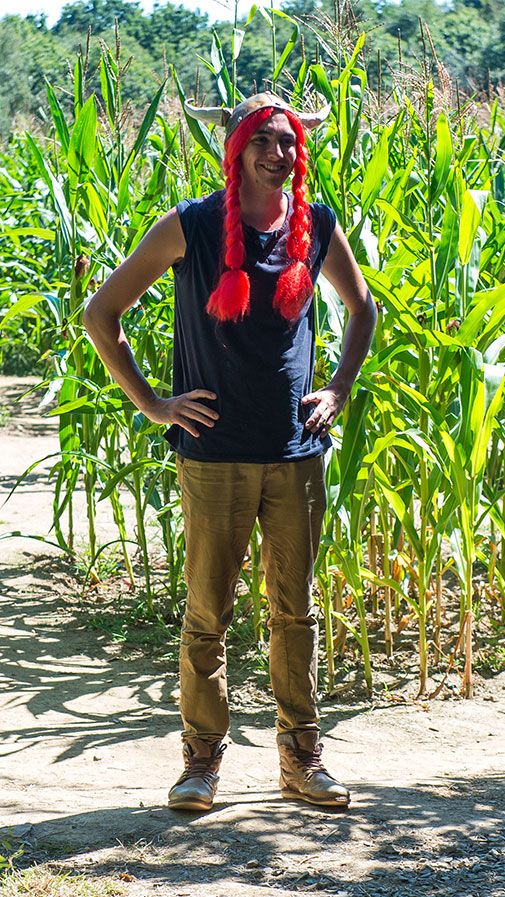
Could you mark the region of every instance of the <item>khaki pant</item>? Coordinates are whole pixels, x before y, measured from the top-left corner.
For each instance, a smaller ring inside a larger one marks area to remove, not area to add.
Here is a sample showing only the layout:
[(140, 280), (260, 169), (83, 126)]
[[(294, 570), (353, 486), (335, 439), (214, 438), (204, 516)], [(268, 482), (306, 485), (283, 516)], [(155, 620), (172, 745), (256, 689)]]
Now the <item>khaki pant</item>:
[(313, 565), (317, 553), (326, 503), (323, 456), (292, 462), (269, 464), (194, 461), (177, 455), (177, 468), (182, 497), (186, 543), (185, 579), (189, 589), (181, 636), (180, 663), (180, 709), (183, 722), (183, 739), (196, 736), (206, 740), (225, 736), (229, 726), (226, 671), (225, 632), (232, 619), (235, 589), (254, 523), (258, 517), (262, 533), (262, 557), (270, 609), (270, 676), (278, 712), (276, 727), (279, 732), (318, 728), (319, 718), (316, 705), (318, 625), (311, 596)]

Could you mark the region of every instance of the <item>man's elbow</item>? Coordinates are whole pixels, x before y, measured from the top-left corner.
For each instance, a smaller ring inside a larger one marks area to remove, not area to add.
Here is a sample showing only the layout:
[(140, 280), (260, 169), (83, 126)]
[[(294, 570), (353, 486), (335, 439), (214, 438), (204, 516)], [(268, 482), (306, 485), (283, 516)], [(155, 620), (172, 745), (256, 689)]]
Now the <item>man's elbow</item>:
[(98, 321), (99, 315), (96, 305), (93, 308), (93, 301), (92, 299), (83, 312), (82, 321), (83, 326), (90, 335), (100, 326)]
[(93, 296), (84, 310), (82, 320), (84, 328), (91, 334), (97, 330), (102, 330), (107, 327), (119, 325), (121, 316), (116, 312), (106, 307), (105, 303), (101, 302), (97, 291)]
[(367, 289), (366, 304), (367, 311), (371, 319), (374, 329), (378, 318), (378, 311), (377, 304), (374, 299), (369, 289)]
[(367, 289), (366, 295), (364, 301), (361, 302), (361, 307), (354, 314), (370, 325), (372, 331), (375, 327), (378, 316), (378, 312), (376, 303), (369, 289)]

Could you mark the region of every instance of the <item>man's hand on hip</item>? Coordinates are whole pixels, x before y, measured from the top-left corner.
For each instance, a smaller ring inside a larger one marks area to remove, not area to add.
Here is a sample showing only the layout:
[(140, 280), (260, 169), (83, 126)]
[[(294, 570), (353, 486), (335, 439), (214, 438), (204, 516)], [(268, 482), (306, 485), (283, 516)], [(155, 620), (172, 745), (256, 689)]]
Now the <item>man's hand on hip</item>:
[(156, 423), (161, 423), (177, 424), (196, 438), (200, 435), (195, 426), (195, 421), (212, 428), (219, 415), (216, 411), (195, 400), (205, 398), (213, 400), (217, 398), (216, 394), (210, 391), (202, 389), (196, 389), (187, 393), (169, 398), (156, 397), (153, 402), (141, 408), (142, 413), (150, 420)]
[(334, 377), (331, 384), (305, 396), (301, 400), (303, 405), (315, 404), (316, 406), (311, 415), (305, 423), (305, 427), (322, 438), (327, 435), (336, 418), (343, 408), (349, 396), (351, 389), (351, 385)]

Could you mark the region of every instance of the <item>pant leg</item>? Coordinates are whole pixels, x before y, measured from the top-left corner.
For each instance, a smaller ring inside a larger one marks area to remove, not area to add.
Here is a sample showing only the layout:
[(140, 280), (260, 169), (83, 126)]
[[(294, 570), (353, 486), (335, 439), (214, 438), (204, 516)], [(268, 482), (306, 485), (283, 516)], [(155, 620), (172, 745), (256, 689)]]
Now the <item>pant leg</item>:
[(262, 556), (270, 608), (270, 676), (278, 711), (276, 727), (279, 732), (319, 728), (319, 719), (316, 703), (317, 689), (317, 668), (318, 624), (312, 599), (313, 566), (317, 554), (326, 502), (323, 455), (310, 459), (267, 466), (259, 515), (263, 535)]
[(208, 740), (226, 735), (229, 725), (227, 693), (225, 636), (233, 615), (235, 589), (259, 506), (261, 491), (262, 465), (222, 462), (201, 462), (177, 457), (177, 471), (181, 487), (186, 545), (185, 578), (188, 587), (187, 600), (181, 635), (180, 658), (180, 708), (183, 724), (183, 739), (196, 736)]

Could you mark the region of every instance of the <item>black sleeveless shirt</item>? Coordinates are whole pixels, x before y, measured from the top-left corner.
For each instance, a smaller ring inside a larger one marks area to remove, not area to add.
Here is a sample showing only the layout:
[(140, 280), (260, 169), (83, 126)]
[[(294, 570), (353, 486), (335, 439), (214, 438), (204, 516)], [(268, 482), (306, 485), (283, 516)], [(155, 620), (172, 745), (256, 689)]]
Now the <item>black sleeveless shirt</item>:
[[(199, 388), (216, 392), (217, 400), (196, 399), (221, 414), (212, 429), (196, 422), (200, 437), (194, 437), (176, 424), (163, 433), (172, 448), (184, 457), (197, 460), (269, 463), (299, 460), (321, 454), (331, 445), (331, 438), (315, 436), (303, 426), (316, 405), (302, 406), (301, 398), (311, 391), (315, 351), (313, 297), (309, 297), (298, 320), (292, 325), (271, 307), (278, 275), (289, 263), (286, 247), (293, 196), (287, 193), (288, 211), (284, 225), (261, 240), (258, 230), (243, 224), (246, 253), (244, 268), (250, 279), (250, 313), (240, 321), (220, 323), (205, 311), (206, 303), (220, 276), (222, 244), (224, 189), (198, 199), (182, 200), (177, 207), (187, 246), (184, 258), (173, 266), (175, 286), (175, 320), (173, 362), (173, 396)], [(314, 285), (324, 259), (336, 221), (335, 213), (326, 205), (311, 203), (312, 233), (308, 265)]]

